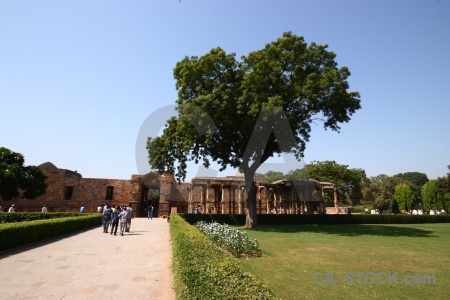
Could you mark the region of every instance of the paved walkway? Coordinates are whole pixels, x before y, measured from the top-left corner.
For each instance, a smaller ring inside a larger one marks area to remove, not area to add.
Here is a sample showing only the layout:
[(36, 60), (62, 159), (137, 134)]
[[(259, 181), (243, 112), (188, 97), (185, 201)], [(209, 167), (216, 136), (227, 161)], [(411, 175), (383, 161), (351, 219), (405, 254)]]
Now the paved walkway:
[(131, 231), (123, 236), (104, 233), (101, 227), (78, 232), (74, 234), (5, 252), (0, 253), (0, 299), (78, 299), (107, 299), (113, 296), (117, 299), (159, 299), (170, 300), (175, 299), (173, 287), (171, 248), (169, 228), (169, 223), (164, 219), (156, 219), (136, 218), (132, 220)]

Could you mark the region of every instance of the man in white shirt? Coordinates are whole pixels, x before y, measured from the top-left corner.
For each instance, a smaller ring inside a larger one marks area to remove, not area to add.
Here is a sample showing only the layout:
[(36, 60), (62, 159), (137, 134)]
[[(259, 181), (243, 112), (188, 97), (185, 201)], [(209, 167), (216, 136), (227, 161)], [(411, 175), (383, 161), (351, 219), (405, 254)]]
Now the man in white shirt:
[(126, 218), (126, 230), (124, 231), (129, 232), (130, 232), (131, 223), (131, 219), (134, 217), (133, 214), (133, 209), (131, 208), (131, 204), (127, 207), (126, 208), (127, 215)]

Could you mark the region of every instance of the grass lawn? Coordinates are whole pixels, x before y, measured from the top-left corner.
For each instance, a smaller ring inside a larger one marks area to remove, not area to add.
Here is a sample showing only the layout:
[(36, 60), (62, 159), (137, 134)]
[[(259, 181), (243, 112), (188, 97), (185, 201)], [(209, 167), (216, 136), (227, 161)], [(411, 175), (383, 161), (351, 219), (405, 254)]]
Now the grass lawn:
[[(260, 247), (263, 251), (263, 256), (255, 258), (241, 258), (240, 260), (245, 269), (267, 282), (269, 286), (277, 295), (286, 300), (291, 299), (450, 299), (450, 224), (410, 224), (403, 225), (262, 225), (255, 229), (236, 229), (245, 230), (251, 239), (257, 239)], [(433, 285), (433, 276), (436, 280)]]

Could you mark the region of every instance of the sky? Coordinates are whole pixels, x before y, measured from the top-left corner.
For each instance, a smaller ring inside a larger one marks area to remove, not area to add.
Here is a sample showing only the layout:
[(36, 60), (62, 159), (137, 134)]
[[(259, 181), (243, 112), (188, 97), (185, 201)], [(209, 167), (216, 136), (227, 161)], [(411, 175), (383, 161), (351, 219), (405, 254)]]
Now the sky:
[[(359, 0), (326, 1), (224, 0), (105, 1), (91, 0), (0, 0), (0, 146), (24, 154), (26, 165), (38, 165), (48, 161), (60, 168), (78, 171), (85, 178), (130, 179), (132, 174), (146, 174), (150, 169), (146, 158), (145, 141), (147, 136), (159, 134), (172, 113), (177, 95), (172, 68), (186, 56), (201, 56), (218, 46), (228, 53), (236, 53), (237, 58), (262, 48), (288, 31), (305, 38), (307, 43), (328, 44), (328, 50), (334, 52), (339, 67), (347, 66), (351, 73), (349, 91), (360, 92), (362, 108), (353, 115), (350, 122), (342, 124), (340, 133), (324, 129), (320, 123), (313, 126), (303, 162), (334, 160), (338, 163), (365, 170), (367, 176), (388, 175), (409, 172), (423, 172), (431, 179), (446, 175), (450, 159), (450, 0), (371, 1)], [(186, 181), (196, 176), (234, 175), (237, 170), (229, 169), (217, 174), (218, 166), (206, 171), (196, 164), (189, 164)], [(287, 173), (292, 166), (286, 157), (268, 162), (275, 166), (283, 165)]]

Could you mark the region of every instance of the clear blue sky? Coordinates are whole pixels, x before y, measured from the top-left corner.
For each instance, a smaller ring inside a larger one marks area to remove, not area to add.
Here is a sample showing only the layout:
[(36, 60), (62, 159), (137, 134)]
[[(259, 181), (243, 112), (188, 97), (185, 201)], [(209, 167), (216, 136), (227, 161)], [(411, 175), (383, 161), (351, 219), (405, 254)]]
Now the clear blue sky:
[[(49, 160), (62, 169), (78, 170), (85, 178), (110, 178), (129, 179), (132, 174), (142, 173), (149, 167), (136, 164), (136, 146), (146, 142), (137, 140), (141, 128), (148, 117), (162, 116), (161, 109), (174, 104), (177, 96), (172, 72), (175, 64), (185, 56), (200, 56), (218, 46), (241, 57), (280, 37), (286, 30), (305, 37), (306, 41), (329, 45), (329, 50), (336, 53), (339, 66), (348, 66), (351, 72), (350, 90), (360, 92), (362, 109), (357, 111), (350, 122), (342, 125), (341, 133), (323, 130), (320, 124), (313, 127), (311, 139), (306, 148), (305, 161), (335, 160), (339, 163), (366, 170), (368, 176), (416, 171), (425, 173), (431, 179), (446, 175), (450, 159), (450, 0), (368, 1), (226, 1), (166, 0), (162, 1), (30, 0), (0, 0), (0, 145), (25, 155), (27, 165), (38, 165)], [(187, 179), (197, 175), (198, 167), (190, 165)], [(235, 170), (229, 170), (224, 175), (234, 174)]]

